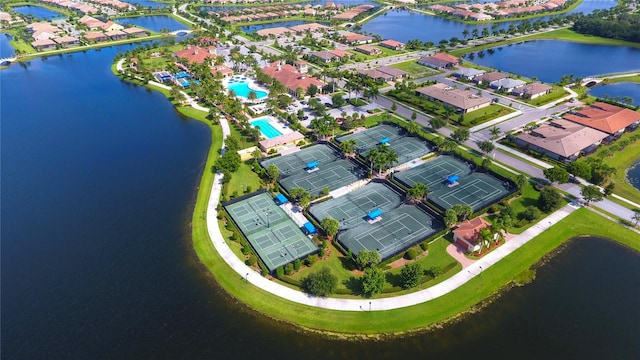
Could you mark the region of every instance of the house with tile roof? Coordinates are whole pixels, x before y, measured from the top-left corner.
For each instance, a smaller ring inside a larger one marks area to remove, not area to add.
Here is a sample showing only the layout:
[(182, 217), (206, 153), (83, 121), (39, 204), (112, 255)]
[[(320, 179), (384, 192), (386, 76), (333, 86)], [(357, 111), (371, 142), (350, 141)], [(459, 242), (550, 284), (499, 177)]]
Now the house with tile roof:
[(285, 86), (289, 94), (293, 96), (297, 96), (297, 89), (301, 88), (305, 93), (311, 85), (315, 85), (320, 93), (325, 83), (318, 79), (305, 73), (299, 71), (299, 69), (289, 64), (283, 64), (277, 61), (262, 69), (265, 74), (277, 80)]
[(480, 217), (478, 217), (471, 220), (467, 220), (459, 224), (453, 231), (453, 236), (454, 242), (463, 248), (468, 252), (473, 252), (480, 249), (479, 241), (481, 237), (480, 235), (480, 231), (485, 228), (490, 227), (489, 223)]
[(559, 119), (541, 125), (534, 129), (516, 136), (515, 143), (520, 146), (525, 146), (530, 149), (560, 161), (569, 162), (578, 158), (579, 156), (589, 154), (596, 150), (603, 140), (609, 136), (607, 133), (594, 129), (567, 120)]
[(384, 40), (379, 43), (380, 46), (394, 50), (401, 50), (405, 49), (406, 44), (395, 40), (389, 39), (385, 40)]
[(624, 108), (601, 102), (597, 102), (579, 110), (563, 115), (564, 119), (601, 131), (616, 137), (621, 135), (627, 129), (631, 130), (636, 128), (640, 122), (640, 113)]
[(215, 47), (202, 48), (198, 46), (192, 45), (187, 45), (186, 49), (180, 50), (173, 53), (173, 56), (179, 59), (185, 58), (188, 64), (201, 64), (212, 59), (216, 57), (216, 52)]
[(451, 106), (455, 108), (458, 113), (466, 113), (480, 109), (488, 106), (491, 104), (491, 100), (475, 94), (467, 90), (457, 89), (441, 83), (416, 89), (416, 95), (425, 97), (432, 101), (438, 101)]
[(548, 85), (536, 82), (517, 87), (511, 91), (512, 94), (521, 97), (530, 99), (534, 99), (541, 96), (548, 94), (552, 91), (552, 87)]

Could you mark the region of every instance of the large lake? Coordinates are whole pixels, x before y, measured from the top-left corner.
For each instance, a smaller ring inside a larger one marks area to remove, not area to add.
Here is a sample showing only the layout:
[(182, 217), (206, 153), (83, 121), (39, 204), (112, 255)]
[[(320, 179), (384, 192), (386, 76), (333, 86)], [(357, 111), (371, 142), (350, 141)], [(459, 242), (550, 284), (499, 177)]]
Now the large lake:
[(13, 10), (23, 15), (29, 15), (33, 17), (38, 20), (50, 20), (55, 18), (66, 17), (63, 13), (51, 10), (47, 8), (38, 6), (24, 5), (26, 6), (21, 6), (13, 7)]
[[(637, 339), (640, 310), (636, 303), (640, 295), (640, 255), (603, 239), (579, 239), (539, 270), (535, 283), (510, 290), (486, 308), (440, 330), (395, 339), (350, 342), (304, 333), (254, 313), (222, 292), (198, 263), (188, 237), (193, 201), (210, 141), (206, 126), (178, 115), (161, 94), (122, 82), (112, 75), (109, 68), (116, 53), (131, 49), (131, 45), (34, 60), (25, 64), (15, 64), (0, 73), (2, 133), (1, 211), (2, 357), (8, 359), (154, 359), (248, 358), (263, 359), (392, 359), (414, 357), (445, 359), (484, 359), (597, 358), (640, 359), (640, 344)], [(34, 94), (33, 89), (47, 90), (48, 97)]]
[(172, 3), (164, 2), (160, 2), (149, 0), (127, 0), (126, 2), (133, 4), (133, 5), (152, 8), (157, 8), (170, 7), (174, 5)]
[(476, 55), (473, 62), (481, 65), (498, 69), (502, 71), (520, 74), (527, 77), (535, 77), (545, 82), (555, 82), (560, 80), (563, 75), (572, 74), (577, 77), (583, 78), (588, 76), (635, 70), (640, 69), (640, 48), (633, 48), (601, 45), (585, 44), (553, 40), (538, 40), (505, 46), (488, 51), (483, 51), (481, 56)]
[(3, 58), (8, 57), (14, 54), (14, 49), (10, 44), (12, 37), (10, 34), (6, 33), (0, 33), (0, 58)]

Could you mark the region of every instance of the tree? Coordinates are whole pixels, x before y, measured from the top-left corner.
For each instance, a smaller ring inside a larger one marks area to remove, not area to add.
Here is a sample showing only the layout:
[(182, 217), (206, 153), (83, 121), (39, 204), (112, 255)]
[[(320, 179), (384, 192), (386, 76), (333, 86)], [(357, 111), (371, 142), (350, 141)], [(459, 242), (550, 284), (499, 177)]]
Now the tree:
[(318, 88), (316, 85), (312, 84), (307, 88), (306, 94), (311, 97), (315, 96), (318, 92)]
[(414, 262), (406, 265), (401, 269), (402, 287), (406, 289), (412, 288), (420, 284), (424, 271), (420, 263)]
[(347, 155), (353, 154), (355, 149), (356, 144), (357, 146), (357, 141), (354, 139), (348, 139), (350, 140), (343, 141), (340, 145), (341, 150)]
[(526, 185), (527, 181), (528, 181), (526, 176), (522, 174), (518, 174), (520, 175), (516, 176), (515, 182), (518, 189), (521, 189)]
[(248, 100), (252, 102), (256, 100), (257, 99), (257, 95), (256, 91), (252, 90), (250, 90), (248, 94)]
[(447, 210), (446, 210), (444, 219), (445, 225), (448, 229), (449, 228), (454, 225), (458, 222), (458, 217), (454, 209), (449, 209)]
[(386, 282), (384, 273), (379, 268), (375, 267), (369, 267), (364, 270), (364, 274), (362, 278), (362, 286), (364, 294), (369, 297), (381, 293), (383, 289)]
[(420, 182), (416, 182), (414, 186), (407, 191), (407, 196), (413, 201), (420, 201), (424, 199), (427, 195), (429, 190), (428, 186)]
[(361, 250), (357, 255), (355, 260), (356, 264), (359, 269), (363, 269), (374, 266), (380, 263), (381, 260), (380, 255), (377, 251)]
[(480, 149), (484, 154), (488, 154), (491, 152), (495, 149), (495, 146), (492, 141), (482, 141), (478, 143), (479, 150)]
[(540, 216), (540, 209), (539, 209), (535, 206), (531, 205), (526, 208), (522, 214), (522, 217), (528, 221), (532, 221), (538, 219)]
[(269, 165), (267, 169), (267, 173), (270, 179), (274, 182), (278, 181), (280, 173), (278, 168), (276, 165), (272, 164), (270, 165)]
[(562, 203), (562, 196), (555, 188), (549, 187), (545, 187), (540, 191), (540, 195), (538, 201), (538, 207), (543, 211), (548, 213), (558, 208)]
[(455, 212), (458, 221), (463, 221), (467, 219), (473, 212), (473, 208), (471, 206), (464, 204), (455, 204), (451, 209)]
[(241, 163), (241, 159), (239, 154), (234, 151), (227, 151), (219, 159), (216, 164), (217, 168), (221, 170), (226, 173), (233, 173), (237, 171)]
[(257, 148), (251, 153), (253, 159), (256, 161), (260, 160), (263, 156), (263, 155), (262, 151)]
[(413, 121), (412, 122), (408, 122), (406, 125), (406, 130), (411, 134), (416, 134), (420, 131), (421, 127), (417, 122)]
[(571, 163), (567, 165), (567, 171), (571, 174), (584, 179), (588, 181), (591, 179), (592, 174), (592, 170), (591, 166), (588, 162), (584, 161), (579, 161), (579, 160)]
[(343, 98), (341, 94), (334, 94), (332, 97), (332, 104), (337, 107), (341, 107), (345, 105), (346, 103), (345, 99)]
[(396, 102), (392, 102), (392, 106), (391, 109), (394, 113), (397, 109), (397, 105)]
[(415, 121), (417, 118), (417, 113), (414, 111), (413, 110), (411, 117), (411, 119)]
[(329, 216), (324, 218), (321, 222), (321, 227), (326, 234), (329, 238), (333, 238), (338, 232), (339, 228), (339, 221)]
[(299, 187), (295, 187), (297, 188), (292, 188), (289, 192), (289, 193), (292, 198), (298, 205), (302, 207), (306, 207), (309, 203), (311, 199), (309, 192), (305, 190), (306, 189)]
[(592, 202), (597, 202), (602, 200), (604, 196), (599, 187), (594, 185), (586, 185), (588, 186), (584, 186), (581, 190), (581, 194), (587, 203), (588, 204)]
[(561, 183), (565, 183), (569, 181), (569, 174), (565, 169), (557, 167), (553, 167), (543, 170), (544, 177), (545, 176), (549, 181), (554, 182)]
[(382, 173), (382, 169), (392, 164), (398, 160), (398, 155), (388, 146), (382, 145), (371, 149), (367, 154), (367, 158), (371, 161), (371, 165), (378, 168), (378, 173)]
[(634, 209), (633, 211), (632, 220), (634, 223), (634, 227), (637, 227), (639, 222), (640, 222), (640, 209)]
[(302, 288), (307, 292), (314, 295), (323, 297), (328, 295), (334, 292), (337, 287), (338, 281), (337, 276), (333, 275), (330, 269), (324, 266), (320, 271), (311, 274), (302, 279)]
[(446, 121), (442, 119), (433, 117), (429, 121), (429, 123), (432, 128), (436, 130), (441, 128), (445, 126), (446, 125)]
[(458, 128), (452, 133), (451, 138), (458, 143), (462, 143), (468, 140), (470, 136), (470, 133), (468, 129), (464, 128)]

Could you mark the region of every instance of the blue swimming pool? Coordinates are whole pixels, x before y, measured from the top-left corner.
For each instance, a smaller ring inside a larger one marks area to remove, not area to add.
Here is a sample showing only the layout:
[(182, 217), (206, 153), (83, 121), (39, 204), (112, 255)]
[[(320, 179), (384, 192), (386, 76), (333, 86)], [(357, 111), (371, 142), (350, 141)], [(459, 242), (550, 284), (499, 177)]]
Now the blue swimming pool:
[(282, 133), (273, 127), (270, 123), (266, 118), (261, 118), (263, 119), (258, 119), (250, 122), (255, 127), (259, 127), (261, 132), (265, 137), (269, 139), (277, 137), (282, 135)]
[(227, 85), (227, 90), (233, 90), (237, 96), (240, 96), (248, 99), (249, 92), (253, 90), (257, 94), (257, 99), (261, 99), (267, 96), (268, 94), (266, 91), (250, 89), (248, 85), (248, 82), (244, 81), (237, 81), (231, 82)]

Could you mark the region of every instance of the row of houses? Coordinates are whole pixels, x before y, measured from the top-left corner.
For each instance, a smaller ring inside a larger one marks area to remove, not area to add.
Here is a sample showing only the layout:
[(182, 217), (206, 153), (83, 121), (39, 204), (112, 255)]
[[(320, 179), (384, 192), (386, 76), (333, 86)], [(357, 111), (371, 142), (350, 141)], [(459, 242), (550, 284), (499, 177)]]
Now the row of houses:
[(601, 102), (597, 102), (592, 105), (563, 115), (563, 119), (556, 119), (543, 124), (536, 128), (515, 136), (515, 143), (555, 159), (566, 162), (572, 161), (583, 155), (593, 152), (604, 141), (611, 141), (619, 137), (626, 131), (634, 131), (640, 123), (640, 113), (627, 109)]
[(80, 2), (65, 0), (41, 0), (42, 1), (54, 5), (66, 8), (85, 14), (90, 14), (100, 12), (98, 8), (88, 4), (85, 2)]
[(510, 78), (508, 74), (497, 72), (490, 72), (488, 73), (483, 70), (470, 68), (458, 68), (453, 73), (457, 78), (474, 82), (480, 85), (487, 85), (492, 89), (497, 90), (523, 98), (533, 99), (550, 93), (554, 89), (550, 86), (539, 82), (527, 83), (525, 81)]
[(494, 3), (493, 2), (469, 4), (464, 3), (458, 4), (453, 7), (436, 4), (428, 8), (436, 12), (449, 14), (464, 19), (473, 19), (479, 21), (494, 19), (496, 17), (505, 17), (517, 14), (542, 12), (557, 9), (565, 5), (568, 0), (540, 0), (536, 1), (524, 0), (511, 0), (507, 1)]
[(328, 32), (331, 28), (327, 26), (317, 23), (307, 23), (289, 27), (279, 27), (262, 29), (255, 32), (260, 36), (265, 37), (273, 36), (278, 37), (283, 35), (294, 34), (314, 33), (321, 32)]
[(249, 22), (253, 21), (270, 20), (302, 15), (309, 16), (328, 16), (333, 15), (331, 19), (338, 20), (350, 20), (363, 13), (369, 11), (375, 7), (371, 5), (362, 5), (342, 11), (346, 6), (329, 2), (323, 5), (313, 5), (307, 4), (303, 6), (299, 4), (295, 5), (272, 6), (255, 8), (243, 8), (221, 11), (210, 11), (209, 14), (219, 16), (221, 21), (228, 23)]
[[(339, 61), (347, 60), (351, 58), (352, 54), (346, 51), (338, 49), (332, 50), (309, 52), (309, 57), (321, 63), (329, 63)], [(389, 39), (380, 42), (378, 45), (384, 47), (394, 50), (401, 50), (405, 48), (406, 44), (398, 41)], [(353, 49), (355, 50), (368, 55), (376, 55), (381, 54), (381, 50), (372, 46), (362, 45)]]

